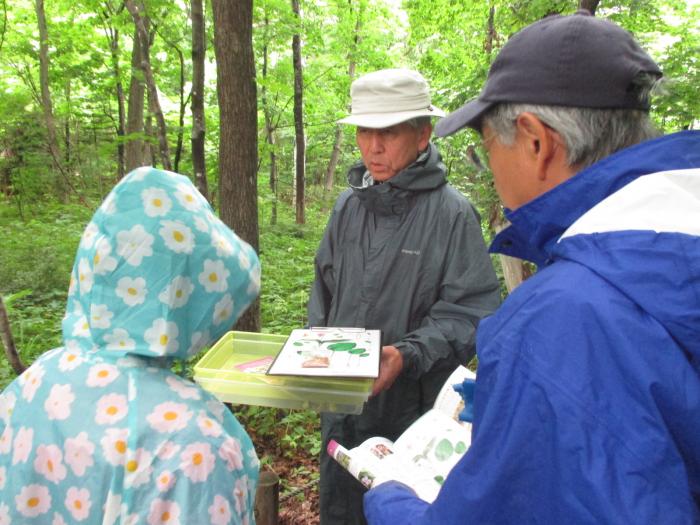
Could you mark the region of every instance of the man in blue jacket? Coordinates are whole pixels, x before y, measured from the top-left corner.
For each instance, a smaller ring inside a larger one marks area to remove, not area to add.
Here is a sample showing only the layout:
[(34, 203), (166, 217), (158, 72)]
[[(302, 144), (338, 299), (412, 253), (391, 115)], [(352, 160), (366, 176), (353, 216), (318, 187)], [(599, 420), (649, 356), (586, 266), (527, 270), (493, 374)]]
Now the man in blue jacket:
[(493, 316), (482, 321), (477, 332), (478, 377), (474, 394), (472, 447), (448, 476), (436, 501), (430, 505), (416, 497), (409, 487), (393, 482), (380, 485), (365, 495), (365, 512), (370, 524), (535, 523), (699, 523), (700, 513), (700, 132), (691, 130), (656, 138), (648, 116), (650, 90), (662, 74), (657, 66), (626, 31), (583, 10), (571, 16), (552, 16), (530, 25), (511, 38), (494, 61), (482, 94), (437, 124), (436, 133), (443, 137), (468, 126), (481, 133), (496, 185), (512, 225), (496, 238), (490, 250), (536, 262), (540, 271), (516, 290)]

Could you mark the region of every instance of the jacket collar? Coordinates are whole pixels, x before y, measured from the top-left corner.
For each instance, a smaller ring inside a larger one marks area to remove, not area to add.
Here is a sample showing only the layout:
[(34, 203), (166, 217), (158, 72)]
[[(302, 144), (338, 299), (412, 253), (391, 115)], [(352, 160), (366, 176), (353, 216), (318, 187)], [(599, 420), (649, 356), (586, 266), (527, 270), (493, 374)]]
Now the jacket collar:
[(490, 252), (503, 254), (531, 261), (541, 267), (551, 262), (553, 247), (566, 229), (593, 206), (640, 176), (665, 170), (691, 168), (700, 165), (700, 131), (684, 131), (644, 142), (618, 152), (588, 167), (566, 181), (514, 211), (506, 209), (505, 215), (511, 225), (496, 236), (490, 247)]
[(436, 147), (431, 143), (425, 153), (420, 155), (415, 162), (384, 183), (363, 187), (363, 176), (367, 170), (362, 162), (355, 164), (348, 173), (348, 181), (354, 193), (368, 211), (382, 215), (401, 215), (410, 207), (411, 198), (416, 192), (429, 191), (446, 184), (446, 168)]

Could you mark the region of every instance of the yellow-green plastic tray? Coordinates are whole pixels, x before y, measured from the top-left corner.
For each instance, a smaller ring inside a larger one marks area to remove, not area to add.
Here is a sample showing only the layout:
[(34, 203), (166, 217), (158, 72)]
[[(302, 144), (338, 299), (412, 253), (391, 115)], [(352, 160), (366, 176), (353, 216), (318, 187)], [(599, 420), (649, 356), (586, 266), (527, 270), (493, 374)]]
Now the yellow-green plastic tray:
[(200, 385), (223, 401), (231, 403), (274, 407), (289, 409), (307, 409), (322, 412), (332, 412), (360, 414), (371, 390), (373, 379), (318, 378), (283, 376), (268, 376), (263, 372), (253, 373), (242, 370), (249, 364), (275, 357), (287, 339), (284, 335), (232, 331), (225, 334), (199, 361), (194, 368), (194, 378)]

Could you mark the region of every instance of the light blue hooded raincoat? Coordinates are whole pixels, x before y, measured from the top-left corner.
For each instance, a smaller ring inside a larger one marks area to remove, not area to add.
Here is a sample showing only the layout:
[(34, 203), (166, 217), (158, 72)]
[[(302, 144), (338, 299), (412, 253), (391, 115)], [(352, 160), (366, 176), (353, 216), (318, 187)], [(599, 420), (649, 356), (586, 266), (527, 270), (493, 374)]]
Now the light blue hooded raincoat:
[(214, 524), (219, 525), (252, 523), (258, 461), (249, 436), (223, 404), (193, 383), (182, 379), (169, 370), (174, 359), (191, 356), (227, 331), (259, 292), (260, 268), (256, 254), (213, 214), (209, 205), (185, 176), (146, 167), (131, 172), (113, 189), (84, 231), (73, 268), (63, 329), (63, 346), (45, 353), (0, 395), (0, 524)]

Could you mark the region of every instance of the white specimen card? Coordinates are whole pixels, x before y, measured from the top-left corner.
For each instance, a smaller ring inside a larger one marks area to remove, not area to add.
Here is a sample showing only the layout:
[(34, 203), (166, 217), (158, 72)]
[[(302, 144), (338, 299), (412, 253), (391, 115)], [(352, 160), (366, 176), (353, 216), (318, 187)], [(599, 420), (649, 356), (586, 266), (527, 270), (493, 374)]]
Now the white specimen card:
[(267, 372), (271, 375), (293, 375), (323, 377), (374, 378), (378, 377), (381, 348), (381, 332), (377, 330), (368, 330), (361, 328), (315, 327), (307, 329), (294, 329)]

